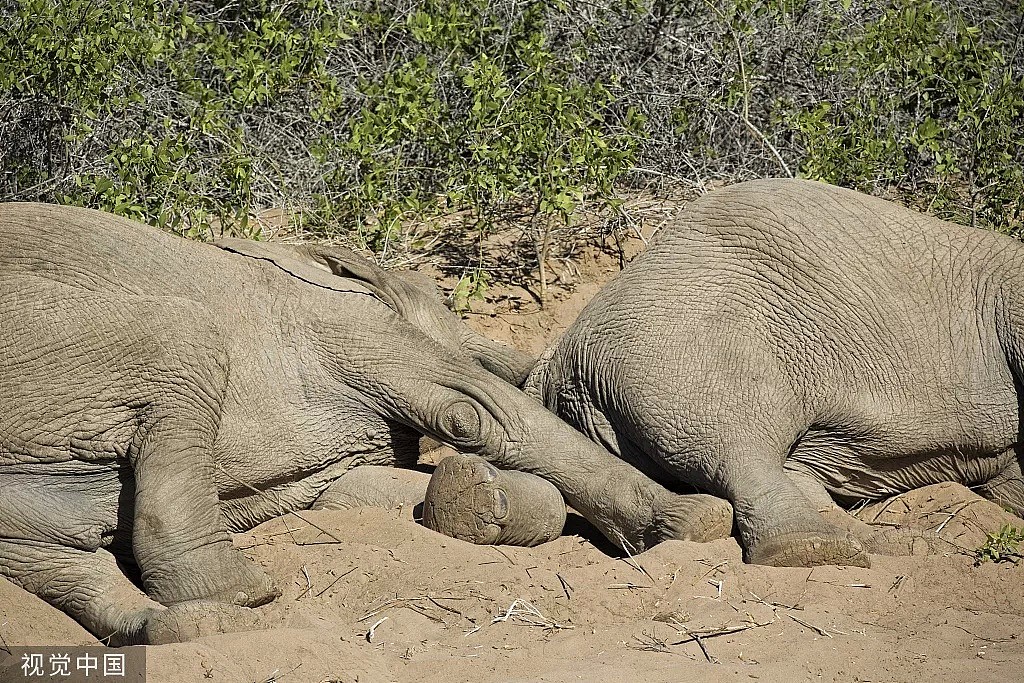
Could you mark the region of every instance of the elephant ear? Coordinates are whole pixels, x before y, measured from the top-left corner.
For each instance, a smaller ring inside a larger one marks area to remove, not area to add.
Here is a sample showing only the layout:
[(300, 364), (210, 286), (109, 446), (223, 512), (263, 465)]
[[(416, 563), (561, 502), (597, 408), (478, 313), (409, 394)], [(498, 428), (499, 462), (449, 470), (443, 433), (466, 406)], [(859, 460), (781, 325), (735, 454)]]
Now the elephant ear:
[(445, 306), (433, 284), (426, 285), (422, 282), (414, 282), (412, 278), (393, 272), (386, 271), (374, 263), (347, 250), (335, 247), (310, 247), (311, 257), (322, 262), (337, 276), (357, 281), (371, 290), (401, 316), (416, 326), (436, 341), (447, 346), (460, 346), (462, 322)]
[(270, 262), (282, 270), (297, 278), (314, 285), (341, 292), (363, 293), (373, 295), (401, 315), (414, 323), (420, 312), (422, 299), (427, 298), (437, 301), (436, 297), (428, 297), (398, 276), (388, 273), (372, 262), (344, 248), (302, 244), (297, 245), (262, 242), (246, 239), (224, 238), (214, 242), (215, 246), (233, 253)]
[(453, 355), (467, 355), (493, 374), (517, 386), (521, 384), (534, 364), (531, 357), (492, 341), (472, 331), (445, 306), (433, 283), (417, 282), (415, 274), (405, 276), (386, 271), (371, 261), (343, 248), (312, 245), (290, 245), (239, 239), (223, 239), (214, 243), (218, 247), (237, 254), (268, 261), (293, 276), (311, 284), (336, 291), (368, 294), (378, 299), (429, 337), (451, 351)]
[(269, 262), (296, 278), (313, 285), (340, 292), (378, 296), (373, 288), (365, 286), (359, 279), (351, 280), (337, 277), (323, 261), (312, 257), (307, 246), (260, 242), (246, 239), (225, 238), (215, 241), (213, 245), (232, 253)]
[(312, 246), (309, 250), (310, 256), (332, 272), (335, 276), (357, 281), (375, 292), (377, 296), (386, 302), (404, 318), (411, 302), (405, 300), (401, 278), (387, 272), (371, 261), (343, 248), (337, 247), (324, 247)]
[(444, 304), (434, 283), (414, 273), (400, 274), (389, 272), (349, 251), (335, 248), (315, 247), (310, 249), (314, 258), (320, 258), (337, 275), (358, 280), (371, 289), (400, 315), (436, 341), (456, 353), (465, 353), (491, 373), (516, 386), (521, 386), (535, 363), (532, 357), (493, 341), (471, 330)]

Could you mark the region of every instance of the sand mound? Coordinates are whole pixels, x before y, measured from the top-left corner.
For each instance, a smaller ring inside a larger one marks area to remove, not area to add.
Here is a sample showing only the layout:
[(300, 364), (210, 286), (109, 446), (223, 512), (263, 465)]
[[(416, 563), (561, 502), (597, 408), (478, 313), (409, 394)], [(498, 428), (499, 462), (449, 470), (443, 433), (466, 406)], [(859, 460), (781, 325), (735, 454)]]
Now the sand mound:
[(858, 518), (873, 524), (898, 524), (929, 531), (938, 532), (943, 538), (968, 549), (975, 549), (986, 542), (987, 534), (998, 531), (1003, 525), (1020, 526), (1020, 519), (994, 503), (974, 494), (960, 484), (944, 483), (911, 491), (865, 507), (857, 512)]
[[(872, 569), (825, 567), (810, 569), (773, 568), (742, 564), (739, 546), (731, 539), (706, 544), (668, 542), (632, 558), (609, 555), (584, 537), (572, 535), (535, 548), (476, 546), (434, 534), (412, 521), (410, 510), (361, 509), (341, 511), (309, 511), (279, 518), (235, 538), (236, 545), (267, 568), (283, 590), (282, 598), (258, 611), (268, 630), (213, 636), (189, 643), (148, 648), (150, 681), (450, 681), (737, 680), (938, 680), (947, 681), (1020, 680), (1024, 646), (1024, 566), (988, 563), (976, 566), (970, 553), (904, 558), (872, 556)], [(88, 643), (91, 637), (63, 614), (5, 582), (0, 582), (0, 634), (6, 644)], [(983, 507), (971, 493), (960, 487), (959, 504)]]

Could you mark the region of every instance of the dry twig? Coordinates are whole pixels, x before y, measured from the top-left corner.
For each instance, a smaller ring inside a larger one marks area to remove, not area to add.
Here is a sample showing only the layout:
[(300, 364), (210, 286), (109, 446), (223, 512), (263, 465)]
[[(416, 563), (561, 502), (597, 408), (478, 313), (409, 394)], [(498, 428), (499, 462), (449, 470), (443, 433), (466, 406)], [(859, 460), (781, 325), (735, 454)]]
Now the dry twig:
[[(816, 632), (820, 635), (831, 639), (833, 636), (825, 629), (811, 624), (806, 621), (791, 614), (785, 613), (788, 617), (805, 627)], [(844, 632), (834, 629), (833, 630), (834, 632), (841, 635), (849, 635)]]
[(502, 622), (517, 621), (529, 626), (537, 626), (554, 630), (574, 629), (574, 626), (561, 624), (547, 618), (531, 603), (524, 599), (515, 599), (504, 613), (496, 615), (492, 620), (491, 624)]
[(352, 567), (352, 568), (340, 575), (326, 587), (317, 593), (314, 597), (320, 597), (327, 591), (339, 582), (341, 579), (355, 571), (356, 571), (357, 567)]
[(626, 563), (644, 575), (650, 580), (652, 584), (656, 584), (652, 576), (639, 563), (633, 556), (632, 550), (636, 551), (632, 545), (620, 532), (616, 531), (617, 534), (621, 542), (621, 546), (627, 556)]
[(308, 597), (312, 590), (312, 585), (310, 577), (306, 565), (302, 565), (301, 570), (306, 582), (306, 590), (298, 596), (297, 600), (303, 597)]

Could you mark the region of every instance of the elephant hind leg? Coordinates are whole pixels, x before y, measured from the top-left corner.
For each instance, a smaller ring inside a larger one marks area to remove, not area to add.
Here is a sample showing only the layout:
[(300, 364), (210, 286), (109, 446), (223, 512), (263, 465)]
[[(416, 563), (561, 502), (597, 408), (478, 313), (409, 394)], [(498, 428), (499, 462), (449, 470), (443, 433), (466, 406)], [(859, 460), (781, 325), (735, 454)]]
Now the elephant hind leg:
[(744, 429), (734, 429), (728, 432), (716, 431), (691, 442), (681, 441), (665, 459), (666, 465), (676, 468), (680, 478), (708, 489), (732, 502), (736, 527), (748, 563), (774, 566), (801, 566), (834, 565), (869, 566), (868, 557), (858, 539), (820, 514), (818, 501), (800, 488), (784, 469), (785, 447), (773, 444), (773, 440)]
[(1020, 460), (1014, 462), (998, 477), (978, 488), (977, 492), (984, 497), (1002, 506), (1019, 517), (1024, 517), (1024, 476)]
[(830, 564), (870, 567), (866, 552), (856, 536), (821, 512), (818, 507), (785, 472), (781, 466), (762, 463), (751, 467), (742, 475), (732, 474), (732, 480), (727, 483), (727, 495), (733, 502), (736, 513), (737, 526), (746, 552), (746, 558), (750, 563), (777, 566), (810, 566)]
[(136, 644), (145, 641), (145, 627), (148, 620), (164, 609), (160, 604), (150, 599), (128, 580), (121, 570), (112, 554), (105, 550), (87, 551), (49, 543), (0, 539), (0, 574), (74, 618), (93, 634), (112, 645)]
[[(763, 416), (740, 417), (741, 413), (734, 413), (727, 427), (724, 420), (705, 415), (691, 416), (689, 431), (660, 429), (657, 420), (648, 417), (650, 411), (638, 411), (634, 417), (639, 441), (646, 452), (656, 454), (667, 471), (679, 480), (726, 499), (732, 503), (736, 530), (748, 563), (776, 566), (795, 566), (838, 565), (869, 566), (868, 558), (857, 538), (819, 514), (818, 508), (787, 474), (783, 467), (788, 448), (784, 416)], [(761, 425), (774, 425), (775, 433), (759, 431)]]

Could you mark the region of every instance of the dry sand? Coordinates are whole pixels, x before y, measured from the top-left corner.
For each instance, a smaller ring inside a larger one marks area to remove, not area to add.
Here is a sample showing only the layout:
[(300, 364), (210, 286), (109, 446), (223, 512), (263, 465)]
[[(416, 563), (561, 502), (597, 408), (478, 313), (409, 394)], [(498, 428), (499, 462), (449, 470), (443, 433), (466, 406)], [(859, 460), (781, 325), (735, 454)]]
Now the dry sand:
[[(211, 636), (194, 642), (148, 648), (149, 682), (250, 682), (254, 683), (530, 681), (936, 681), (1024, 681), (1024, 565), (976, 563), (972, 552), (1005, 522), (1024, 527), (1022, 521), (961, 487), (945, 483), (862, 509), (860, 517), (878, 523), (901, 523), (936, 531), (965, 549), (945, 556), (872, 557), (872, 568), (772, 568), (744, 564), (735, 539), (705, 544), (669, 542), (631, 558), (618, 553), (573, 514), (561, 539), (533, 548), (476, 546), (437, 535), (414, 522), (412, 510), (308, 511), (279, 518), (235, 538), (236, 545), (267, 568), (284, 592), (281, 598), (259, 610), (267, 630)], [(496, 301), (468, 319), (483, 332), (536, 353), (567, 326), (600, 284), (614, 273), (616, 260), (597, 251), (582, 257), (580, 273), (565, 277), (548, 309), (539, 312), (523, 290), (492, 291)], [(69, 617), (0, 579), (0, 646), (91, 643), (94, 639)]]

